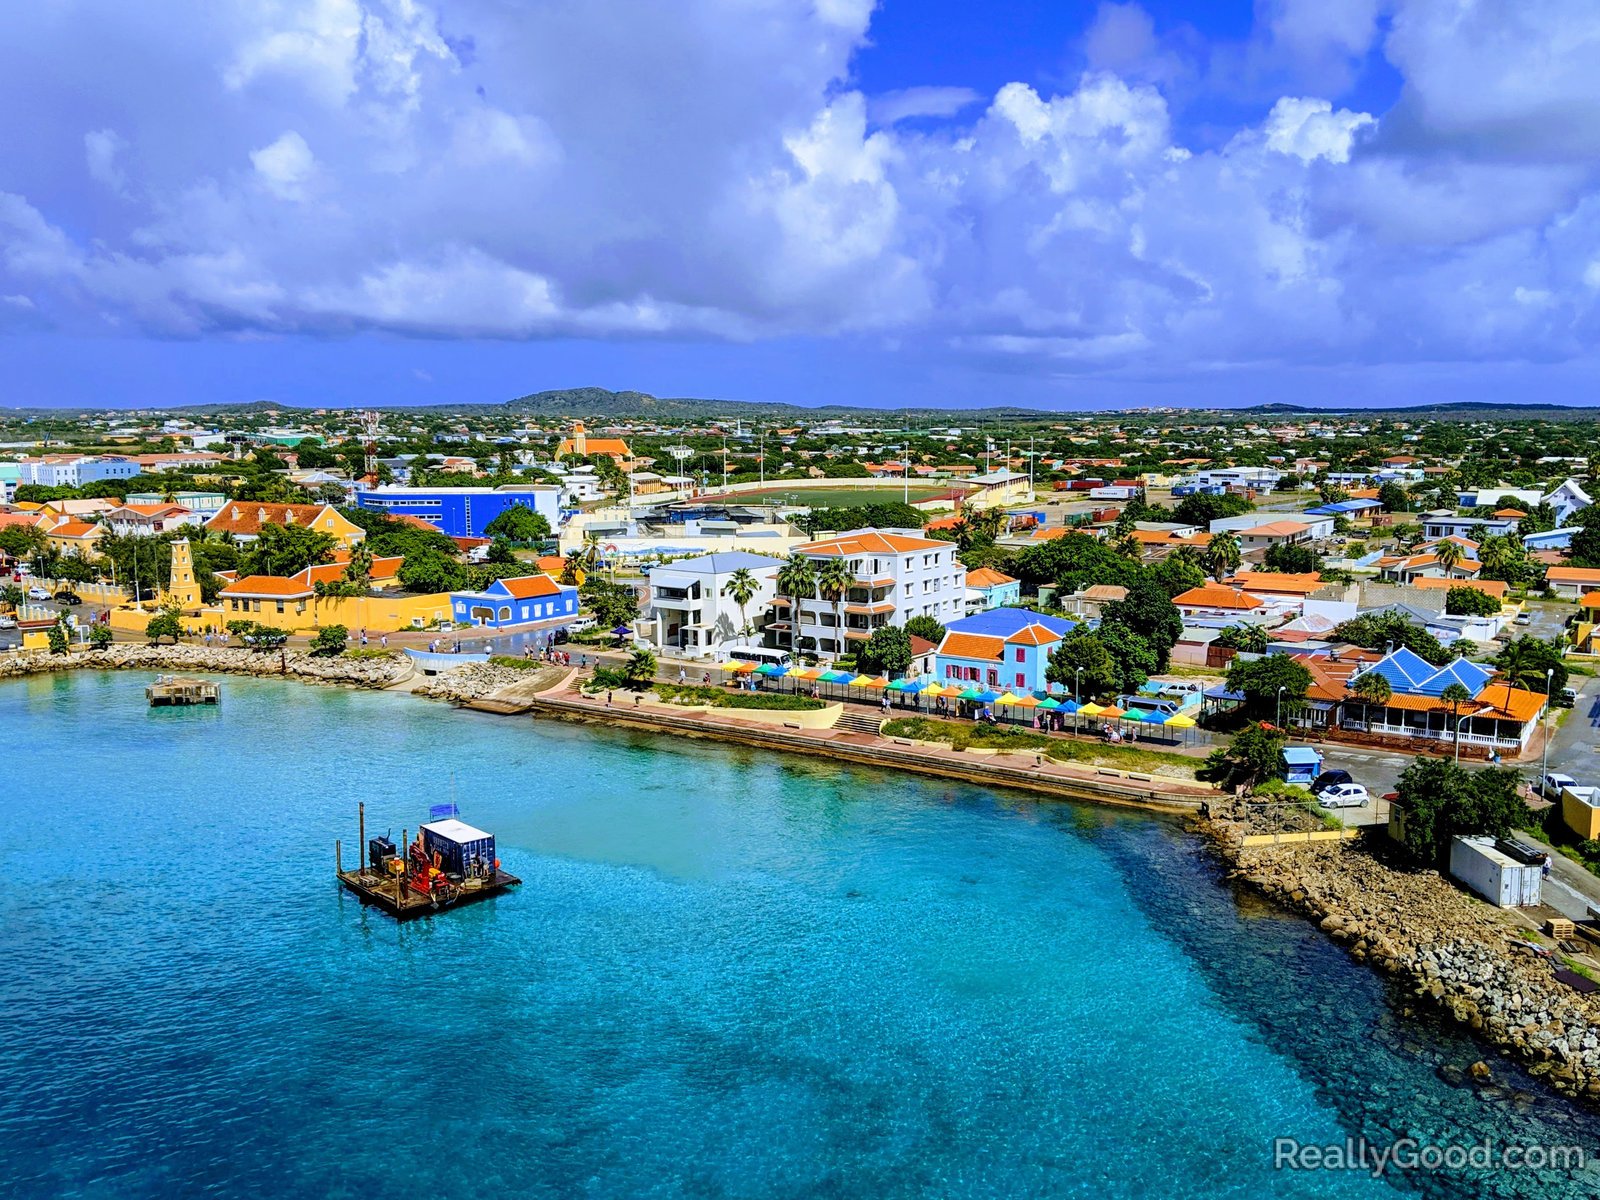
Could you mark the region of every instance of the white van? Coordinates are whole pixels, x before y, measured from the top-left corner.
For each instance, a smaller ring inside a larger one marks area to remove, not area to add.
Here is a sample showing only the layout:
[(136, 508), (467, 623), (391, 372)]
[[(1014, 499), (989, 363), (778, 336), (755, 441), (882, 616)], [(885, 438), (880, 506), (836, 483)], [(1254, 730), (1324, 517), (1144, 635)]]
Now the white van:
[(734, 662), (745, 661), (759, 665), (766, 664), (788, 667), (792, 661), (787, 651), (755, 647), (733, 647), (727, 651), (727, 661)]

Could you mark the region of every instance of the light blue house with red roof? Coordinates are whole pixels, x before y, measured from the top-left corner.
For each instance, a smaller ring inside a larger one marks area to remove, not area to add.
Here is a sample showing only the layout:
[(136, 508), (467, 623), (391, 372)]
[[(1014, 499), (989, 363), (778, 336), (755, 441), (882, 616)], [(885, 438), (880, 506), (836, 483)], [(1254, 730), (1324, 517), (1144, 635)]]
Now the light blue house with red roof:
[(1076, 625), (1073, 620), (1048, 616), (1027, 609), (1001, 607), (949, 623), (936, 655), (935, 673), (940, 684), (974, 685), (1003, 692), (1067, 691), (1058, 685), (1051, 689), (1044, 675), (1051, 654)]

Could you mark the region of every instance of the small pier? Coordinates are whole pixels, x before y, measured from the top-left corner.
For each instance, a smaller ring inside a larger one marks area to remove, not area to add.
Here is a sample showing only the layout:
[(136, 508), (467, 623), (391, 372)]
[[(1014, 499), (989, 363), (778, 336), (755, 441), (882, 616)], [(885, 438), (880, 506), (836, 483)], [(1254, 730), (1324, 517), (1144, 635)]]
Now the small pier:
[(414, 842), (408, 840), (409, 829), (401, 833), (400, 854), (387, 838), (365, 839), (364, 802), (358, 808), (361, 861), (355, 870), (344, 869), (342, 842), (335, 841), (336, 882), (368, 904), (375, 905), (400, 921), (491, 897), (521, 884), (521, 879), (500, 869), (492, 837), (452, 819), (421, 826)]
[(220, 684), (210, 680), (172, 676), (162, 676), (146, 687), (146, 696), (150, 707), (206, 705), (217, 705), (220, 699)]

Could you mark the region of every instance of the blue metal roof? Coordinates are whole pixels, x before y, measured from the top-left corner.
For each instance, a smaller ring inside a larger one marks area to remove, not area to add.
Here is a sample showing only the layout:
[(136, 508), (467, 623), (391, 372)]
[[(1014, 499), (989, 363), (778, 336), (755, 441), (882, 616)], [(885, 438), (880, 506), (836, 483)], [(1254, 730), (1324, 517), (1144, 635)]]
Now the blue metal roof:
[(1283, 760), (1290, 765), (1304, 764), (1315, 764), (1320, 763), (1322, 756), (1316, 749), (1308, 746), (1285, 746), (1281, 752)]
[(1382, 507), (1381, 501), (1363, 498), (1332, 502), (1307, 510), (1305, 515), (1327, 515), (1332, 516), (1360, 512)]
[(947, 623), (946, 628), (950, 632), (1006, 638), (1032, 625), (1039, 625), (1062, 638), (1073, 629), (1076, 623), (1069, 619), (1049, 616), (1027, 609), (1008, 607), (1000, 607)]

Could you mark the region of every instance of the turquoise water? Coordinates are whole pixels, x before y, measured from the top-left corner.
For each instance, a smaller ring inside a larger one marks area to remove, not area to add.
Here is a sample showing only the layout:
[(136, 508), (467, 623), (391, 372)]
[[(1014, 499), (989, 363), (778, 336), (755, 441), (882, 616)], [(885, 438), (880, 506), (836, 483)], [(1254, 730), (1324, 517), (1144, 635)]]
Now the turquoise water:
[[(1539, 1096), (1508, 1066), (1494, 1100), (1440, 1083), (1434, 1070), (1484, 1055), (1450, 1030), (1399, 1018), (1382, 985), (1301, 922), (1234, 898), (1172, 823), (722, 747), (470, 714), (406, 698), (229, 678), (219, 710), (147, 710), (140, 676), (83, 674), (0, 685), (7, 764), (0, 911), (0, 1194), (38, 1196), (1295, 1197), (1596, 1194), (1595, 1178), (1460, 1174), (1381, 1182), (1354, 1173), (1273, 1171), (1271, 1140), (1418, 1137), (1600, 1146), (1593, 1117)], [(510, 896), (400, 927), (332, 886), (334, 838), (353, 848), (355, 802), (367, 801), (369, 833), (412, 826), (453, 782), (465, 818), (497, 832), (502, 860), (527, 883)]]

